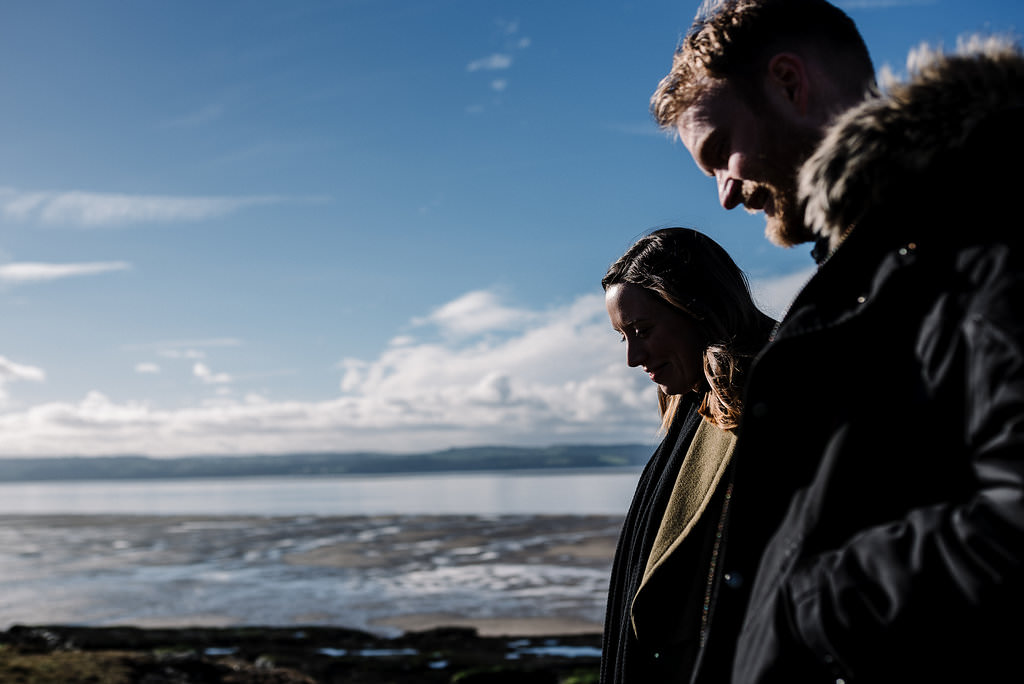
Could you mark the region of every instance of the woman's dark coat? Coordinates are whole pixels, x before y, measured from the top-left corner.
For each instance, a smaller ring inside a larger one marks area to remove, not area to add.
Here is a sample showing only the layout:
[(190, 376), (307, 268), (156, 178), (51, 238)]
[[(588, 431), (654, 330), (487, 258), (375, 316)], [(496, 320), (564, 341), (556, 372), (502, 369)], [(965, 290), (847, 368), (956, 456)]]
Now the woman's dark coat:
[(727, 542), (720, 561), (734, 581), (716, 587), (707, 642), (696, 681), (707, 684), (1024, 681), (1024, 330), (1023, 175), (1024, 155), (1024, 61), (1015, 49), (990, 45), (972, 56), (933, 56), (911, 81), (869, 101), (838, 119), (800, 175), (810, 223), (834, 249), (798, 297), (748, 377), (745, 416), (734, 458), (736, 471)]
[(650, 682), (686, 681), (691, 673), (700, 644), (704, 601), (715, 538), (728, 485), (728, 469), (736, 437), (702, 420), (691, 397), (683, 398), (667, 434), (643, 471), (620, 535), (613, 564), (606, 616), (600, 681), (604, 684), (646, 684)]

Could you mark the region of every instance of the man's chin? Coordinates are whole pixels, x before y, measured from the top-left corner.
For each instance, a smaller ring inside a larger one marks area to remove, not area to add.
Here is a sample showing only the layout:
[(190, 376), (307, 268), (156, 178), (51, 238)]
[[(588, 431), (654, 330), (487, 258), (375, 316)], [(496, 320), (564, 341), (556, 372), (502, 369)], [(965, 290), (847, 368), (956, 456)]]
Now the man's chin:
[(800, 221), (786, 220), (786, 216), (766, 216), (765, 237), (773, 244), (780, 247), (790, 248), (800, 244), (813, 241), (815, 237), (811, 230)]

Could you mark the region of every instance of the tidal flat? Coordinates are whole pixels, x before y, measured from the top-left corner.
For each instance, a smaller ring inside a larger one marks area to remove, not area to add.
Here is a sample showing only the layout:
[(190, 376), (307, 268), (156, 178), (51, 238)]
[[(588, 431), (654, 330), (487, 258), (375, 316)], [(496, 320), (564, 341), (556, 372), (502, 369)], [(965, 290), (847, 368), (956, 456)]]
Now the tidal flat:
[[(4, 623), (0, 662), (26, 669), (26, 658), (44, 658), (50, 667), (61, 661), (84, 673), (94, 666), (120, 677), (90, 681), (131, 682), (145, 669), (147, 682), (160, 682), (156, 670), (176, 671), (177, 681), (365, 681), (499, 681), (502, 672), (531, 672), (536, 681), (588, 681), (596, 666), (609, 569), (622, 517), (601, 515), (163, 516), (127, 515), (20, 515), (0, 517), (0, 614)], [(97, 666), (96, 658), (115, 659)]]
[(529, 635), (601, 631), (610, 564), (622, 517), (599, 515), (546, 515), (250, 516), (29, 515), (0, 517), (0, 629), (17, 624), (131, 625), (138, 627), (208, 627), (316, 625), (356, 629), (391, 638), (407, 631), (453, 626), (474, 627), (484, 635)]

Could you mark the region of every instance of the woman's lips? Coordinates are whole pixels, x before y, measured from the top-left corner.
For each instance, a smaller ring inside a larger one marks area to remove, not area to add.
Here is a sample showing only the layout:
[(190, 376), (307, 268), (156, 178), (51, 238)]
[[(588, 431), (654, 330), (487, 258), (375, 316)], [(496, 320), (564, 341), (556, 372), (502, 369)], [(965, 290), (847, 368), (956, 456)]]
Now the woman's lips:
[(666, 368), (668, 364), (662, 364), (662, 365), (650, 370), (645, 367), (644, 369), (647, 373), (650, 378), (653, 382), (658, 383), (658, 375)]

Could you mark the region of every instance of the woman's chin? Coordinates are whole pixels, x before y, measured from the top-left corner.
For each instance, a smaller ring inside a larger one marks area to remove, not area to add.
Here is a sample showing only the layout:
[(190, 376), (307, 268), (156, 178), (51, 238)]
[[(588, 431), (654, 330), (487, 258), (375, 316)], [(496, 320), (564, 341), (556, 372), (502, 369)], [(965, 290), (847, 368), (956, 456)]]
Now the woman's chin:
[(668, 396), (680, 396), (694, 393), (699, 391), (699, 386), (681, 388), (675, 385), (669, 385), (658, 383), (656, 383), (662, 393)]

